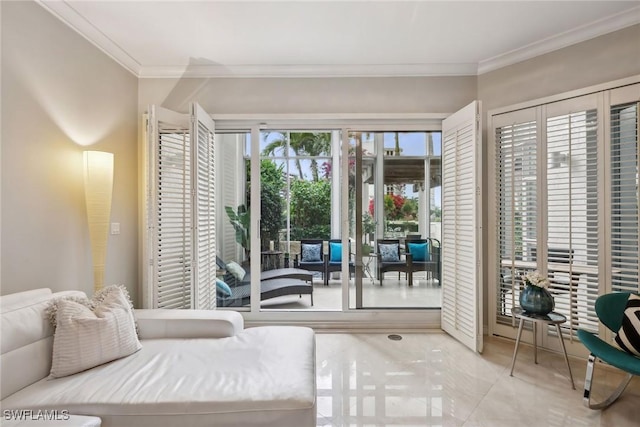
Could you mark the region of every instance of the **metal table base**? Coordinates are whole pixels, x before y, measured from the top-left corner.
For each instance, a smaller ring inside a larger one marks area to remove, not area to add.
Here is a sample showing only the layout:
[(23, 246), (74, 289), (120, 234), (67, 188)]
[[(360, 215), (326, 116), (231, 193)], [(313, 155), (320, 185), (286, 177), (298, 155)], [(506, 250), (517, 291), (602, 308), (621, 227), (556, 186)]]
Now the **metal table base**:
[(575, 390), (575, 386), (561, 329), (559, 325), (566, 322), (566, 317), (560, 313), (552, 312), (545, 315), (540, 315), (526, 312), (521, 307), (517, 307), (512, 310), (513, 315), (520, 319), (516, 341), (511, 366), (510, 376), (513, 376), (513, 372), (518, 351), (523, 329), (524, 321), (528, 320), (532, 322), (533, 329), (534, 363), (537, 364), (537, 323), (550, 324), (548, 325), (554, 324), (561, 346), (566, 364), (568, 369), (570, 381), (573, 389)]

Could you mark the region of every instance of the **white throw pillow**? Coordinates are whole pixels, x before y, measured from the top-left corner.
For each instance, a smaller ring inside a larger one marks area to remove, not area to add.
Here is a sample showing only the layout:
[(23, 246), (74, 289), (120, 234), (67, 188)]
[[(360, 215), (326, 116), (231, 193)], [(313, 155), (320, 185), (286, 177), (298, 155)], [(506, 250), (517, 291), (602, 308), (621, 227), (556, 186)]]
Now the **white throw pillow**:
[(57, 302), (57, 324), (54, 336), (51, 376), (56, 378), (71, 375), (132, 354), (141, 349), (141, 345), (137, 337), (132, 310), (126, 297), (120, 289), (106, 295), (102, 302), (92, 310), (86, 306), (77, 302), (63, 299)]
[(238, 264), (235, 262), (231, 261), (226, 264), (226, 270), (234, 276), (239, 282), (242, 281), (246, 274), (246, 271)]

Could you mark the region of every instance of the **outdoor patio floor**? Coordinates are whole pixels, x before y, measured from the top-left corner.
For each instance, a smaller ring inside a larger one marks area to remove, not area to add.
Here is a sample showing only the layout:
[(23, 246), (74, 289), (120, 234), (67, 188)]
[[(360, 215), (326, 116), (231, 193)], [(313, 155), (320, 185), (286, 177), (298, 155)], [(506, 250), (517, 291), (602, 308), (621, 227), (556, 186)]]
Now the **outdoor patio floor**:
[[(390, 272), (385, 275), (383, 287), (379, 285), (379, 281), (373, 281), (368, 277), (363, 278), (363, 308), (441, 308), (441, 288), (436, 281), (426, 278), (426, 273), (414, 273), (413, 286), (409, 287), (403, 273), (398, 277), (398, 273)], [(321, 276), (314, 279), (314, 305), (310, 306), (310, 299), (308, 295), (303, 295), (301, 299), (298, 295), (284, 296), (263, 301), (261, 305), (262, 309), (313, 310), (341, 310), (342, 293), (340, 278), (331, 279), (328, 286), (324, 286)], [(350, 306), (355, 308), (355, 299), (356, 295), (354, 282), (351, 278), (350, 285)]]

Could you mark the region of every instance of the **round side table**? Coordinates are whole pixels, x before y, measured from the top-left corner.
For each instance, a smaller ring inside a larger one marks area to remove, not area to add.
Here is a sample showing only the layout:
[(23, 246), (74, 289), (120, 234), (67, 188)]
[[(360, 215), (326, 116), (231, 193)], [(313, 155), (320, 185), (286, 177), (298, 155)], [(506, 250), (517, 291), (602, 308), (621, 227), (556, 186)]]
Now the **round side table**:
[(555, 325), (556, 330), (567, 366), (572, 387), (575, 391), (575, 386), (562, 334), (560, 325), (566, 322), (566, 316), (556, 312), (551, 312), (546, 315), (542, 315), (526, 312), (520, 307), (512, 308), (512, 313), (515, 317), (520, 319), (518, 331), (512, 360), (510, 376), (513, 376), (513, 372), (525, 320), (531, 321), (533, 328), (534, 362), (537, 364), (537, 324), (540, 323), (543, 325)]

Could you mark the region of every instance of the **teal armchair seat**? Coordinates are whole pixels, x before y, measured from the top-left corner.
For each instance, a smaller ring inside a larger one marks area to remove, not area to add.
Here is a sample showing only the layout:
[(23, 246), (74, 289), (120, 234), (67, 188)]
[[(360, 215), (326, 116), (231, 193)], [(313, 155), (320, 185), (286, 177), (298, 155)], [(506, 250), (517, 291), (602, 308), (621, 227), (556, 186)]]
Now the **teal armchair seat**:
[[(578, 330), (578, 336), (580, 340), (590, 352), (587, 367), (583, 399), (586, 406), (592, 409), (602, 409), (608, 407), (618, 399), (634, 376), (640, 376), (640, 358), (617, 348), (607, 343), (592, 333), (584, 330)], [(596, 358), (623, 371), (627, 374), (622, 382), (607, 399), (599, 403), (591, 403), (590, 397)], [(600, 321), (609, 329), (615, 333), (620, 329), (626, 304), (630, 294), (621, 292), (602, 295), (596, 300), (595, 307), (596, 313)]]

